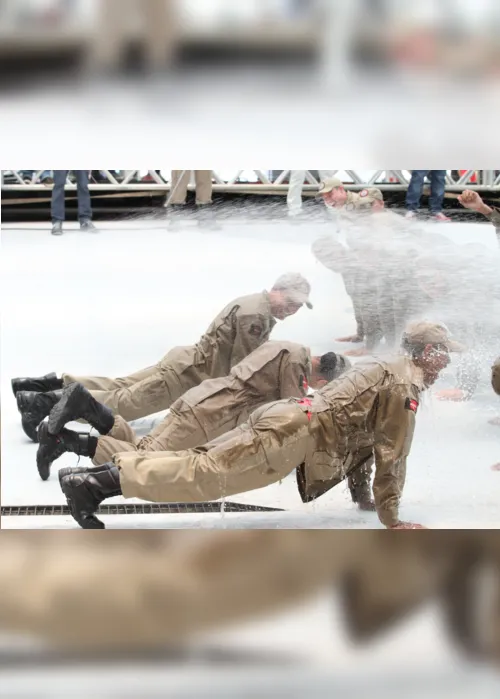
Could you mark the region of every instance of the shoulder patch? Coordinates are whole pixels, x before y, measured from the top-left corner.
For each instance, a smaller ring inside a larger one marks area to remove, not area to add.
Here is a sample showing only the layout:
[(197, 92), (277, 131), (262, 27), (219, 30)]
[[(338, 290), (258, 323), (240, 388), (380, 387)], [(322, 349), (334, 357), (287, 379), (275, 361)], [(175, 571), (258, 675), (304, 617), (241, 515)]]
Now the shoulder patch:
[(365, 190), (362, 190), (359, 194), (360, 197), (366, 197), (368, 194), (368, 190), (364, 189)]
[(405, 408), (414, 412), (416, 414), (419, 406), (419, 403), (415, 399), (407, 398), (405, 402)]

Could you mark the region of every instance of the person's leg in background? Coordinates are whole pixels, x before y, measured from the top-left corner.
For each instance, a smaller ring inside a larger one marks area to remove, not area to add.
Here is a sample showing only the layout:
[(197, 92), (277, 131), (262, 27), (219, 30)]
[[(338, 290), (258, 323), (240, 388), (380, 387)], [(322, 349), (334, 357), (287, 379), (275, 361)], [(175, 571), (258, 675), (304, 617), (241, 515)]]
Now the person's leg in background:
[(290, 174), (289, 187), (287, 197), (288, 216), (293, 217), (299, 215), (302, 209), (302, 192), (305, 175), (305, 170), (291, 170)]
[(446, 183), (446, 170), (430, 170), (431, 188), (431, 193), (429, 202), (429, 206), (431, 213), (436, 220), (443, 221), (449, 221), (450, 219), (442, 212)]
[(52, 192), (51, 205), (52, 229), (52, 235), (62, 235), (63, 232), (62, 225), (65, 219), (65, 191), (64, 189), (68, 172), (68, 170), (54, 170), (53, 172), (54, 184)]
[(179, 28), (177, 20), (177, 12), (176, 3), (172, 0), (149, 0), (145, 2), (141, 0), (138, 4), (144, 16), (146, 33), (146, 43), (145, 50), (149, 71), (160, 73), (164, 70), (170, 68), (176, 53)]
[(94, 23), (92, 30), (93, 40), (89, 48), (85, 67), (92, 73), (97, 73), (101, 75), (115, 75), (123, 69), (123, 61), (126, 44), (126, 18), (130, 9), (129, 4), (121, 0), (99, 0), (96, 7)]
[(78, 209), (78, 216), (80, 223), (80, 228), (83, 230), (88, 230), (97, 231), (91, 220), (92, 218), (92, 214), (91, 201), (89, 189), (89, 172), (86, 170), (74, 170), (77, 183)]
[(195, 170), (196, 196), (196, 205), (201, 206), (210, 205), (212, 202), (212, 170)]
[(407, 217), (414, 217), (419, 209), (425, 176), (427, 175), (428, 171), (426, 170), (413, 170), (407, 193), (406, 199)]
[(191, 174), (191, 170), (172, 170), (171, 175), (171, 185), (169, 206), (184, 206), (186, 203), (187, 192)]
[(212, 191), (213, 187), (212, 180), (212, 170), (194, 170), (196, 189), (196, 206), (198, 213), (198, 224), (214, 229), (219, 228), (215, 220), (212, 204)]

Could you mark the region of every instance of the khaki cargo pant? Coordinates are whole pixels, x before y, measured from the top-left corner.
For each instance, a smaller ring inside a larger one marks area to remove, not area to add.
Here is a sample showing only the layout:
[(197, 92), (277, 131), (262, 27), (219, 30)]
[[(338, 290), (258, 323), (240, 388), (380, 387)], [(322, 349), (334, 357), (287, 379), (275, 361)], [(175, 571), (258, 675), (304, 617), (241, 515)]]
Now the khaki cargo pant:
[[(295, 401), (291, 399), (270, 403), (254, 411), (247, 422), (199, 448), (180, 451), (153, 451), (131, 454), (126, 452), (114, 454), (113, 460), (120, 470), (120, 480), (124, 497), (135, 497), (154, 502), (193, 502), (214, 500), (260, 488), (278, 482), (307, 460), (305, 455), (311, 455), (315, 448), (315, 441), (310, 433), (307, 412)], [(371, 468), (367, 464), (348, 477), (348, 483), (354, 503), (369, 498), (371, 493), (370, 482)]]
[(161, 363), (145, 369), (123, 378), (117, 378), (78, 376), (67, 374), (61, 375), (65, 386), (73, 382), (80, 383), (89, 390), (95, 399), (112, 410), (115, 415), (119, 415), (126, 421), (142, 418), (169, 408), (175, 400), (185, 393), (191, 386), (181, 385), (178, 377), (171, 368)]
[[(170, 204), (183, 204), (186, 202), (187, 192), (191, 174), (190, 170), (183, 171), (181, 170), (172, 170), (171, 190), (169, 191), (174, 194), (170, 200)], [(195, 170), (196, 196), (196, 204), (201, 205), (212, 203), (212, 170)]]
[(154, 502), (199, 502), (215, 500), (260, 488), (280, 481), (306, 460), (307, 449), (314, 448), (314, 441), (309, 430), (308, 416), (296, 402), (292, 399), (270, 403), (254, 411), (247, 422), (202, 447), (183, 451), (147, 452), (138, 454), (122, 453), (114, 455), (113, 460), (120, 470), (120, 480), (124, 497), (135, 497)]
[(202, 445), (218, 435), (214, 434), (209, 436), (191, 412), (171, 412), (147, 435), (139, 440), (132, 428), (121, 416), (115, 416), (115, 422), (112, 429), (107, 435), (99, 437), (96, 452), (92, 460), (95, 465), (99, 465), (110, 462), (116, 453), (125, 452), (154, 451), (179, 451)]

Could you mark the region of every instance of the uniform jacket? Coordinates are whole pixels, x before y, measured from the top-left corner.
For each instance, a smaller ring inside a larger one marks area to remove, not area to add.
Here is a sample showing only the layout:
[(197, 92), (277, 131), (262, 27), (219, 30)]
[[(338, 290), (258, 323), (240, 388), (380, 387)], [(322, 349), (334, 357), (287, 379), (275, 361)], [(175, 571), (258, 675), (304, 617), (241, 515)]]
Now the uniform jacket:
[[(308, 385), (311, 373), (311, 358), (309, 349), (301, 345), (285, 341), (270, 341), (255, 350), (232, 369), (229, 376), (207, 380), (200, 385), (188, 391), (172, 405), (170, 412), (192, 416), (202, 428), (209, 440), (243, 422), (257, 407), (273, 401), (290, 398), (304, 397), (308, 391)], [(338, 356), (338, 375), (351, 366), (346, 358)]]
[(192, 346), (174, 348), (162, 359), (162, 366), (167, 367), (175, 372), (181, 384), (186, 385), (186, 389), (198, 384), (207, 379), (227, 376), (233, 367), (254, 350), (267, 341), (276, 322), (271, 313), (270, 300), (268, 291), (238, 298), (223, 309), (211, 324), (198, 343)]
[(402, 356), (386, 362), (377, 360), (348, 370), (343, 376), (316, 392), (309, 409), (314, 446), (297, 474), (300, 494), (304, 502), (315, 499), (336, 485), (354, 470), (364, 465), (374, 456), (375, 472), (373, 492), (379, 519), (387, 527), (399, 521), (398, 511), (406, 474), (406, 461), (410, 450), (421, 392), (424, 388), (422, 371), (407, 357)]

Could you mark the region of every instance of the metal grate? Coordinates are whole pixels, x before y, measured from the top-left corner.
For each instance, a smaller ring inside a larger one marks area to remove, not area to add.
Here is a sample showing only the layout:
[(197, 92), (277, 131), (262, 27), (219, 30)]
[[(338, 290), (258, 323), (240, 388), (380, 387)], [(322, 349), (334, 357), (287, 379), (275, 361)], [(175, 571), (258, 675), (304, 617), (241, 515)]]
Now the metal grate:
[[(174, 503), (118, 504), (101, 505), (96, 513), (98, 515), (126, 515), (159, 514), (184, 514), (188, 513), (203, 514), (226, 512), (283, 512), (283, 508), (276, 508), (230, 502), (203, 502), (199, 503)], [(34, 505), (30, 506), (1, 506), (1, 516), (34, 516), (71, 515), (68, 506), (62, 505)]]

